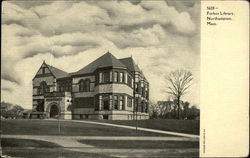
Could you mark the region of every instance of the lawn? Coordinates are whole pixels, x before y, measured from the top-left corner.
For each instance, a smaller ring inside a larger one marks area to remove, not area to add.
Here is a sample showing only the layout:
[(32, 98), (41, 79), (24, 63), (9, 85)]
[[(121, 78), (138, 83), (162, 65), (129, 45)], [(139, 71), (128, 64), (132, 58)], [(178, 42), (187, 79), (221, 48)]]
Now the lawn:
[(185, 120), (167, 119), (151, 119), (147, 120), (138, 120), (137, 122), (134, 120), (96, 120), (94, 121), (101, 122), (116, 124), (132, 126), (136, 126), (137, 123), (139, 128), (140, 127), (154, 129), (169, 131), (178, 132), (182, 133), (195, 134), (199, 135), (199, 130), (200, 126), (199, 124), (199, 120)]
[(1, 140), (2, 144), (3, 155), (7, 155), (13, 157), (37, 158), (45, 158), (43, 157), (50, 158), (63, 158), (82, 157), (109, 157), (107, 156), (102, 154), (90, 153), (78, 152), (66, 150), (66, 149), (56, 144), (44, 141), (31, 140), (23, 139), (8, 139), (4, 138)]
[[(108, 126), (91, 124), (75, 122), (65, 121), (61, 121), (61, 130), (60, 135), (71, 136), (138, 136), (136, 135), (143, 136), (174, 136), (172, 135), (160, 134), (156, 133), (140, 131), (136, 132), (135, 130), (116, 127), (112, 127)], [(22, 119), (24, 120), (2, 120), (1, 122), (1, 126), (2, 134), (27, 135), (59, 135), (58, 130), (58, 121), (46, 120), (28, 120)]]
[(84, 144), (86, 144), (94, 146), (101, 148), (105, 148), (118, 149), (122, 148), (141, 149), (180, 149), (195, 148), (199, 148), (199, 142), (181, 141), (158, 141), (132, 140), (77, 140), (80, 142)]

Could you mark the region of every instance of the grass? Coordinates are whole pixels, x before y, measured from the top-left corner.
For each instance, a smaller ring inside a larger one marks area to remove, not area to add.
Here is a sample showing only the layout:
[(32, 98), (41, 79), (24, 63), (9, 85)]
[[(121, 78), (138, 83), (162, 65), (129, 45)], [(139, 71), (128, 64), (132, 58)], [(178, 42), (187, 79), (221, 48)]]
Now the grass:
[(64, 148), (60, 146), (50, 142), (33, 140), (21, 139), (9, 139), (3, 138), (2, 141), (2, 149), (3, 155), (7, 155), (13, 157), (37, 158), (45, 158), (43, 157), (50, 158), (59, 158), (85, 157), (109, 157), (102, 154), (88, 153), (71, 151), (67, 150)]
[(95, 146), (101, 148), (107, 148), (118, 149), (122, 148), (141, 149), (170, 149), (168, 148), (175, 149), (180, 149), (195, 148), (199, 148), (199, 142), (180, 141), (153, 141), (135, 140), (77, 140), (81, 143), (90, 145)]
[(2, 138), (1, 141), (1, 145), (4, 147), (46, 147), (50, 148), (61, 147), (61, 146), (54, 143), (49, 142), (45, 141), (24, 139), (20, 139), (8, 138)]
[[(59, 124), (61, 124), (61, 131), (60, 135), (71, 136), (138, 136), (136, 135), (143, 136), (173, 136), (171, 135), (161, 134), (149, 132), (139, 131), (137, 134), (135, 130), (116, 127), (112, 127), (108, 126), (91, 124), (75, 122), (66, 122), (63, 121)], [(58, 121), (44, 120), (28, 120), (22, 119), (24, 120), (2, 120), (1, 122), (2, 134), (27, 135), (59, 135), (58, 130)]]
[(160, 130), (178, 132), (183, 133), (194, 134), (199, 135), (199, 130), (200, 126), (199, 124), (199, 120), (185, 120), (167, 119), (150, 119), (148, 120), (138, 120), (138, 124), (135, 120), (94, 120), (97, 122), (102, 122), (116, 124), (132, 126), (136, 126), (137, 123), (138, 125), (138, 127), (148, 128), (152, 129), (156, 129)]

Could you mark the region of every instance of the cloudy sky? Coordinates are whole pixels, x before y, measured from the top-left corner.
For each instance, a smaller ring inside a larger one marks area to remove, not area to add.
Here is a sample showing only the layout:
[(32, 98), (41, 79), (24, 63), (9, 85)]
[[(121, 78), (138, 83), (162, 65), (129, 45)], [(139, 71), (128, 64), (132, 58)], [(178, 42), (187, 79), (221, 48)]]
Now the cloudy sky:
[(32, 79), (40, 66), (44, 60), (49, 64), (68, 72), (73, 72), (78, 70), (100, 56), (109, 51), (118, 58), (128, 57), (132, 56), (150, 82), (150, 99), (153, 101), (166, 100), (169, 96), (162, 92), (166, 86), (165, 76), (171, 71), (182, 68), (191, 71), (194, 76), (194, 82), (189, 92), (183, 99), (199, 106), (199, 88), (200, 36), (200, 3), (194, 0), (182, 1), (142, 1), (138, 0), (128, 1), (90, 1), (26, 1), (15, 1), (3, 2), (2, 13), (2, 21), (1, 96), (1, 100), (21, 105), (26, 108), (32, 108)]

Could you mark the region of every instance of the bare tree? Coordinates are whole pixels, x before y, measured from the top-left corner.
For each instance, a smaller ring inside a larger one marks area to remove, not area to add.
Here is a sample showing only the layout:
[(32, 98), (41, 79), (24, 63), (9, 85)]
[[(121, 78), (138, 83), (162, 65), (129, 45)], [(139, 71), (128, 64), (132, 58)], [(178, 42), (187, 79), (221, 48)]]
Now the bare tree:
[(168, 76), (166, 76), (166, 80), (168, 81), (168, 85), (167, 90), (166, 92), (172, 95), (177, 99), (178, 113), (178, 117), (180, 120), (180, 100), (182, 96), (186, 94), (188, 89), (191, 85), (193, 78), (193, 77), (192, 73), (186, 70), (178, 70), (170, 72)]

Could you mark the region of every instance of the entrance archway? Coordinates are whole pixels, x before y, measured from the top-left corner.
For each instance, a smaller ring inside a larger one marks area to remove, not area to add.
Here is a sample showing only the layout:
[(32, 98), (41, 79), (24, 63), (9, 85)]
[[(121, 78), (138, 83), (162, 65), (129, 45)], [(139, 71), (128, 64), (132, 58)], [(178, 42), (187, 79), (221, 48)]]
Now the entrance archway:
[(50, 118), (57, 118), (59, 115), (59, 111), (58, 106), (54, 104), (54, 105), (51, 106), (50, 111)]

